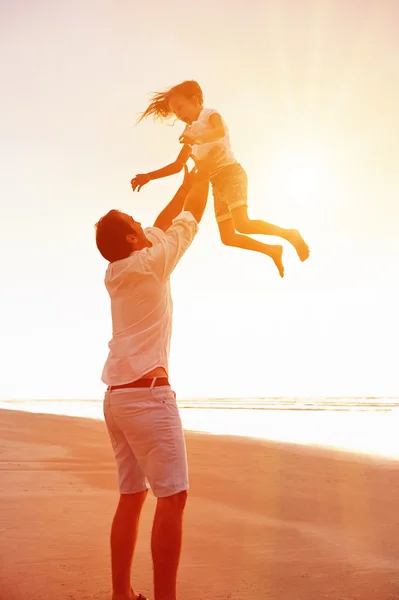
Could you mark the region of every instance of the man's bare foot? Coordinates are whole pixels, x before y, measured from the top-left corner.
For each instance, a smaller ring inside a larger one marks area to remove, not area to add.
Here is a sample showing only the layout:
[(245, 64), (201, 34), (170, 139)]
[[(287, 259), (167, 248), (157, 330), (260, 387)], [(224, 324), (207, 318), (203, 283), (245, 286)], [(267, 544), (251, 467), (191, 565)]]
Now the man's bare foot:
[(271, 257), (275, 264), (278, 270), (281, 277), (284, 277), (284, 266), (282, 260), (283, 247), (280, 245), (272, 245), (268, 247), (269, 250), (268, 255)]
[(309, 256), (310, 251), (308, 246), (300, 234), (298, 230), (289, 230), (289, 234), (286, 239), (294, 246), (299, 257), (302, 262), (306, 260)]

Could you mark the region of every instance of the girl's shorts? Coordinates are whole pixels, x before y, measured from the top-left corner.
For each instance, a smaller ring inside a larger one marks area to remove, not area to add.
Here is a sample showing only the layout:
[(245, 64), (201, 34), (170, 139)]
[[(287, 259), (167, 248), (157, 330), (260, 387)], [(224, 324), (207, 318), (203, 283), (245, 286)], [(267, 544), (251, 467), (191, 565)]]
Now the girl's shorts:
[(215, 216), (218, 223), (231, 218), (231, 211), (240, 206), (247, 206), (247, 195), (248, 181), (246, 172), (238, 162), (225, 167), (214, 176), (211, 181), (213, 192)]

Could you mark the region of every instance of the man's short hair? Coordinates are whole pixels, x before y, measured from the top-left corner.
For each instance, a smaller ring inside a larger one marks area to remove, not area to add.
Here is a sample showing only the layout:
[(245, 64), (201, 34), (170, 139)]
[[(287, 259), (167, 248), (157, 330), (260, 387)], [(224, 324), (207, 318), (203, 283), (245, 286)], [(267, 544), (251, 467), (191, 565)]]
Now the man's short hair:
[(96, 233), (96, 244), (99, 251), (104, 258), (111, 263), (128, 257), (132, 252), (132, 245), (127, 241), (126, 236), (134, 232), (133, 227), (121, 217), (121, 211), (113, 209), (101, 218), (95, 225)]

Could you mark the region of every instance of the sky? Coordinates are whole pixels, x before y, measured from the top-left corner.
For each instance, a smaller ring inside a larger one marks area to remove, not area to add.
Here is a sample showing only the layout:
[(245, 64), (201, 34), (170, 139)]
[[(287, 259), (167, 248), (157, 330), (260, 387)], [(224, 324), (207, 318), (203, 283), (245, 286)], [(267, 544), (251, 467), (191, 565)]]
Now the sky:
[(85, 0), (0, 0), (0, 180), (2, 272), (0, 302), (0, 398), (102, 398), (104, 387), (100, 379), (111, 331), (109, 299), (103, 283), (106, 263), (95, 247), (94, 223), (111, 208), (119, 208), (149, 226), (180, 185), (181, 174), (151, 183), (134, 195), (129, 180), (136, 174), (162, 167), (177, 156), (182, 124), (136, 123), (139, 113), (146, 108), (150, 93), (195, 78), (204, 90), (205, 105), (219, 110), (230, 128), (234, 152), (249, 176), (249, 216), (300, 230), (311, 248), (311, 258), (303, 264), (284, 242), (285, 277), (282, 281), (267, 256), (223, 246), (219, 240), (211, 197), (198, 236), (171, 278), (175, 308), (170, 377), (179, 397), (398, 395), (399, 223), (399, 4), (394, 0), (280, 0), (186, 3)]

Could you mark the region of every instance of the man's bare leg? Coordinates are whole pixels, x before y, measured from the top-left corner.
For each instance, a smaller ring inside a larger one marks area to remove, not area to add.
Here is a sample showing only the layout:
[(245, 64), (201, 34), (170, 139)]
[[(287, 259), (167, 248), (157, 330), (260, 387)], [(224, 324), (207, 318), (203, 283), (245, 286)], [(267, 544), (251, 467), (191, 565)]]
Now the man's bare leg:
[(140, 515), (147, 494), (147, 490), (134, 494), (121, 494), (118, 506), (113, 520), (111, 532), (111, 549), (112, 581), (113, 591), (112, 600), (135, 600), (138, 596), (133, 590), (131, 586), (131, 570), (134, 551), (136, 545)]
[(187, 497), (187, 492), (182, 492), (172, 496), (158, 499), (154, 520), (151, 543), (154, 571), (154, 600), (176, 600), (176, 589), (177, 573), (180, 557), (182, 541), (183, 515)]

